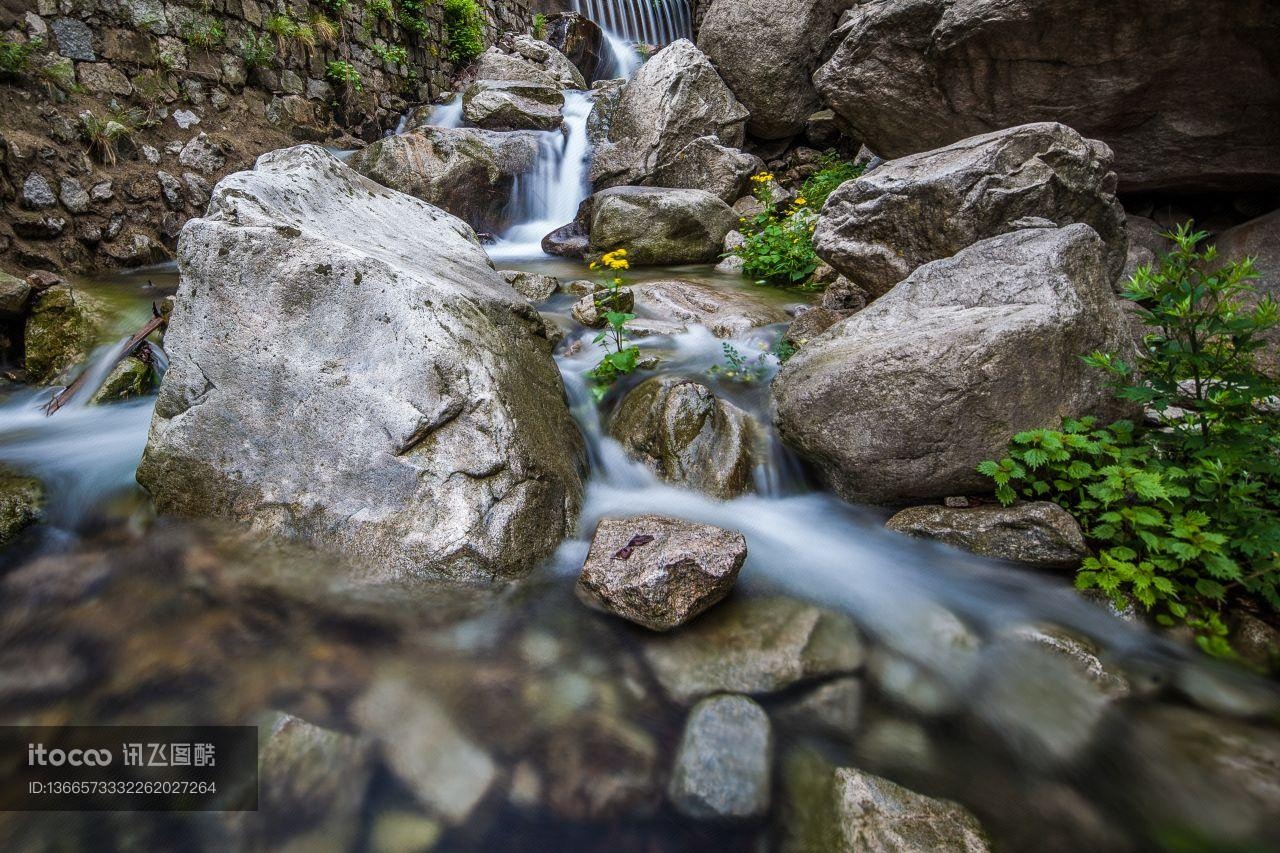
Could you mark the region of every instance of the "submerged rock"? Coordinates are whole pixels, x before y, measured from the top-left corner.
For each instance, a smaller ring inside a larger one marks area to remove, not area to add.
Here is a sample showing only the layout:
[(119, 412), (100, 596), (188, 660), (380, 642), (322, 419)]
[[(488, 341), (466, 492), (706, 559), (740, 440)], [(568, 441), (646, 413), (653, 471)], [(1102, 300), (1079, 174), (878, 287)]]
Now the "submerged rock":
[(496, 131), (539, 130), (554, 130), (563, 124), (564, 95), (556, 85), (525, 82), (511, 82), (499, 80), (477, 80), (463, 93), (463, 115), (469, 123), (484, 129)]
[(862, 680), (857, 677), (839, 677), (813, 688), (806, 693), (781, 706), (774, 716), (779, 725), (807, 735), (819, 734), (838, 739), (850, 739), (861, 722), (864, 690)]
[(691, 710), (678, 748), (668, 794), (676, 809), (687, 816), (703, 819), (745, 819), (764, 815), (769, 808), (773, 753), (773, 734), (768, 715), (757, 703), (743, 696), (725, 695), (702, 700)]
[(128, 356), (120, 361), (111, 371), (90, 400), (90, 404), (99, 404), (126, 400), (146, 395), (152, 390), (154, 382), (152, 366), (136, 356)]
[(880, 777), (852, 768), (840, 768), (835, 771), (834, 793), (838, 826), (838, 845), (835, 850), (846, 853), (986, 853), (990, 848), (981, 826), (972, 814), (956, 803), (924, 796)]
[(1051, 502), (1018, 502), (1009, 507), (990, 505), (973, 508), (953, 508), (935, 505), (915, 507), (897, 513), (885, 524), (888, 528), (915, 537), (933, 539), (983, 556), (1047, 568), (1076, 569), (1090, 552), (1078, 523), (1066, 510)]
[(385, 189), (347, 168), (316, 146), (302, 146), (262, 156), (254, 169), (221, 180), (205, 217), (187, 222), (179, 244), (183, 276), (165, 343), (172, 361), (163, 381), (138, 477), (164, 514), (225, 516), (251, 523), (259, 531), (291, 537), (343, 553), (376, 579), (450, 578), (484, 582), (520, 576), (550, 554), (575, 523), (581, 491), (581, 445), (540, 318), (497, 274), (466, 224), (420, 201)]
[(843, 42), (813, 80), (826, 103), (851, 124), (855, 135), (880, 155), (893, 158), (929, 149), (989, 130), (1040, 121), (1060, 121), (1115, 148), (1121, 183), (1130, 190), (1177, 186), (1204, 189), (1250, 189), (1280, 179), (1280, 147), (1275, 144), (1275, 129), (1280, 122), (1280, 64), (1276, 41), (1259, 35), (1280, 28), (1280, 8), (1267, 0), (1138, 0), (1042, 2), (1038, 0), (884, 0), (855, 7)]
[(857, 628), (847, 616), (792, 599), (773, 597), (769, 598), (738, 598), (725, 603), (681, 630), (668, 635), (646, 639), (643, 652), (659, 683), (673, 700), (685, 705), (705, 696), (721, 692), (766, 695), (809, 680), (857, 672), (866, 658), (863, 643)]
[(535, 133), (504, 133), (466, 128), (454, 129), (428, 126), (384, 138), (355, 153), (347, 162), (350, 167), (388, 188), (411, 195), (444, 209), (481, 231), (498, 232), (509, 224), (506, 213), (517, 178), (533, 171), (540, 144)]
[(834, 191), (825, 205), (814, 235), (815, 251), (834, 268), (875, 297), (883, 294), (925, 263), (950, 256), (981, 240), (1017, 230), (1028, 217), (1042, 220), (1041, 225), (1089, 224), (1105, 243), (1105, 269), (1110, 285), (1124, 269), (1127, 244), (1124, 211), (1114, 194), (1116, 187), (1109, 148), (1059, 124), (1045, 123), (1012, 128), (970, 138), (947, 147), (891, 161)]
[(541, 767), (545, 774), (539, 785), (542, 804), (554, 815), (568, 821), (602, 821), (648, 816), (654, 812), (661, 796), (660, 769), (661, 752), (654, 737), (628, 720), (606, 714), (597, 713), (580, 717), (555, 732), (543, 745)]
[(65, 283), (47, 288), (35, 298), (26, 321), (25, 332), (25, 365), (29, 381), (36, 384), (53, 384), (68, 379), (73, 368), (84, 363), (103, 334), (106, 310), (99, 300)]
[(627, 186), (605, 190), (592, 197), (589, 252), (602, 253), (626, 247), (631, 265), (668, 265), (711, 262), (719, 255), (726, 235), (738, 226), (738, 217), (730, 207), (714, 195), (698, 189), (670, 189)]
[(745, 538), (735, 531), (654, 515), (625, 518), (604, 518), (596, 529), (586, 561), (576, 587), (579, 598), (593, 608), (620, 616), (655, 631), (670, 631), (722, 601), (732, 589), (747, 555)]
[(6, 467), (0, 465), (0, 546), (8, 545), (22, 531), (41, 520), (45, 498), (44, 486), (37, 478), (22, 474)]
[(754, 329), (786, 321), (787, 315), (782, 309), (745, 290), (718, 288), (690, 281), (676, 279), (641, 283), (637, 288), (639, 292), (638, 303), (644, 311), (659, 315), (662, 319), (707, 327), (717, 338), (739, 337)]
[(705, 386), (689, 379), (668, 375), (647, 380), (628, 393), (609, 422), (609, 434), (620, 442), (630, 458), (640, 461), (664, 480), (687, 486), (717, 498), (733, 498), (751, 489), (758, 438), (754, 421), (747, 412), (718, 398)]
[(1128, 413), (1115, 399), (1106, 377), (1081, 362), (1080, 354), (1096, 351), (1125, 352), (1130, 348), (1128, 328), (1112, 293), (1101, 240), (1089, 226), (1074, 225), (1061, 229), (1029, 229), (985, 240), (950, 258), (925, 265), (870, 306), (833, 327), (786, 362), (773, 385), (777, 424), (784, 440), (812, 461), (840, 496), (849, 501), (891, 504), (990, 490), (990, 481), (975, 470), (981, 461), (1002, 456), (1009, 439), (1020, 430), (1056, 425), (1062, 417), (1095, 414), (1107, 419)]
[(609, 104), (607, 139), (598, 143), (590, 172), (596, 189), (644, 183), (696, 140), (709, 135), (728, 148), (741, 148), (748, 111), (739, 103), (705, 55), (687, 39), (679, 39), (653, 55), (624, 86), (616, 104)]
[(261, 815), (268, 833), (278, 837), (280, 828), (296, 826), (314, 829), (318, 824), (331, 837), (349, 836), (346, 843), (353, 843), (367, 787), (373, 775), (376, 756), (375, 744), (361, 738), (313, 725), (296, 717), (284, 714), (270, 732), (261, 749), (259, 790)]

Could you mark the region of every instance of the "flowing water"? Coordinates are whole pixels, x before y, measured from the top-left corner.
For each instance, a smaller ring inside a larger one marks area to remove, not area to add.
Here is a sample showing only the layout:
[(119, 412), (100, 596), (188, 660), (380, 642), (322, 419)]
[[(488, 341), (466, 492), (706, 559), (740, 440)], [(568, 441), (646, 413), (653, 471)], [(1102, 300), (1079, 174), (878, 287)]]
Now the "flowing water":
[[(89, 393), (49, 418), (38, 409), (54, 390), (9, 389), (0, 401), (0, 460), (41, 477), (51, 494), (47, 519), (6, 550), (0, 582), (0, 722), (259, 723), (265, 738), (281, 712), (382, 743), (380, 757), (361, 765), (323, 768), (280, 794), (265, 783), (258, 814), (0, 814), (5, 850), (421, 850), (430, 837), (438, 850), (726, 851), (832, 849), (823, 805), (832, 766), (856, 766), (970, 807), (1002, 850), (1268, 850), (1280, 845), (1273, 805), (1280, 785), (1275, 687), (1212, 662), (1075, 594), (1065, 578), (996, 563), (888, 533), (881, 510), (846, 505), (818, 487), (772, 430), (767, 386), (777, 365), (766, 353), (784, 327), (757, 328), (730, 342), (758, 365), (754, 382), (727, 382), (713, 372), (725, 342), (701, 327), (637, 341), (659, 366), (623, 383), (597, 405), (584, 376), (599, 357), (592, 335), (567, 320), (572, 298), (562, 294), (541, 307), (550, 320), (572, 330), (556, 350), (569, 401), (588, 448), (590, 474), (579, 532), (527, 581), (500, 591), (362, 586), (336, 558), (254, 540), (236, 529), (156, 519), (131, 477), (143, 448), (153, 400), (86, 406)], [(649, 668), (654, 635), (583, 608), (571, 591), (597, 520), (649, 512), (741, 530), (749, 556), (728, 609), (787, 596), (849, 616), (868, 651), (853, 712), (832, 717), (803, 711), (808, 686), (760, 697), (776, 723), (772, 806), (761, 819), (731, 824), (684, 819), (663, 803), (663, 791), (687, 708), (668, 699)], [(722, 502), (661, 482), (608, 436), (608, 417), (631, 385), (659, 373), (695, 378), (755, 417), (763, 438), (754, 494)], [(440, 707), (499, 768), (487, 794), (468, 819), (453, 826), (429, 821), (393, 762), (395, 747), (385, 726), (361, 717), (359, 697), (388, 678), (411, 697), (402, 712), (409, 729), (431, 726)], [(565, 130), (546, 134), (537, 167), (514, 191), (518, 222), (491, 249), (498, 265), (573, 279), (591, 275), (580, 263), (543, 255), (541, 236), (571, 220), (587, 188), (589, 94), (567, 93)], [(117, 339), (146, 317), (149, 303), (173, 287), (175, 273), (163, 268), (82, 285), (111, 300), (120, 321), (85, 368), (100, 377)], [(806, 296), (758, 288), (705, 267), (634, 270), (634, 284), (677, 277), (791, 310)], [(675, 35), (688, 6), (635, 0), (610, 6), (605, 20)], [(408, 820), (416, 845), (389, 845), (389, 828)], [(441, 123), (459, 119), (446, 106), (434, 116)]]

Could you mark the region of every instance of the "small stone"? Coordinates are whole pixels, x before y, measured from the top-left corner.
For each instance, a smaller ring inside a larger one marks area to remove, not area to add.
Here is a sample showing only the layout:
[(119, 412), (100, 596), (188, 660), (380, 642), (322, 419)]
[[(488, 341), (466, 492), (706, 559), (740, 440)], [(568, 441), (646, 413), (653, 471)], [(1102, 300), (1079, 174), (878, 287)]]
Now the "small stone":
[(26, 216), (13, 219), (12, 226), (15, 233), (20, 236), (32, 239), (51, 239), (60, 236), (66, 228), (67, 220), (61, 216), (44, 215), (40, 216)]
[(128, 95), (133, 92), (133, 87), (128, 77), (118, 68), (110, 63), (81, 63), (77, 69), (79, 83), (89, 92), (101, 94)]
[(544, 302), (559, 291), (559, 280), (552, 276), (513, 270), (498, 271), (502, 278), (515, 289), (519, 294), (532, 302), (537, 303)]
[(28, 10), (23, 17), (25, 21), (29, 38), (34, 39), (44, 39), (48, 32), (48, 27), (42, 18), (34, 12)]
[(130, 399), (143, 396), (151, 391), (153, 386), (153, 373), (150, 365), (135, 356), (129, 356), (119, 362), (112, 370), (99, 388), (90, 399), (90, 404), (94, 405)]
[(160, 185), (162, 194), (166, 203), (171, 209), (180, 210), (186, 205), (181, 181), (174, 176), (161, 170), (156, 175), (157, 180)]
[(189, 110), (181, 109), (174, 112), (173, 117), (175, 122), (180, 129), (186, 130), (195, 125), (200, 123), (201, 117)]
[(73, 178), (62, 178), (59, 187), (59, 197), (63, 205), (68, 211), (78, 214), (86, 212), (89, 208), (91, 203), (90, 197), (79, 181)]
[(960, 496), (952, 496), (944, 499), (944, 505), (949, 508), (969, 508), (971, 504), (970, 500), (966, 497)]
[(191, 203), (197, 207), (204, 207), (210, 201), (211, 190), (208, 182), (197, 174), (190, 172), (185, 172), (182, 177), (190, 195)]
[(765, 814), (769, 808), (773, 754), (773, 732), (768, 716), (760, 705), (745, 696), (727, 695), (701, 700), (690, 712), (678, 750), (668, 795), (676, 809), (687, 816), (700, 819), (747, 819)]
[(439, 822), (419, 812), (404, 810), (381, 811), (373, 821), (369, 839), (369, 853), (427, 853), (435, 848), (443, 832), (443, 828)]
[(0, 466), (0, 546), (7, 545), (21, 532), (42, 519), (45, 496), (42, 483), (34, 477), (27, 476), (6, 467)]
[(835, 792), (840, 842), (837, 850), (841, 853), (984, 853), (990, 848), (981, 826), (973, 815), (958, 804), (921, 795), (880, 777), (852, 768), (841, 768), (835, 771)]
[(18, 278), (0, 270), (0, 316), (11, 318), (20, 317), (24, 315), (33, 290), (32, 286), (27, 280)]
[(287, 69), (280, 74), (280, 86), (283, 91), (290, 94), (301, 95), (305, 90), (305, 85), (301, 77), (294, 71)]
[(70, 695), (90, 678), (89, 667), (68, 643), (47, 640), (43, 645), (8, 645), (0, 653), (0, 702), (8, 706), (19, 702)]
[(262, 747), (260, 763), (260, 787), (261, 807), (267, 814), (286, 815), (301, 821), (318, 822), (336, 814), (352, 820), (356, 819), (374, 769), (376, 748), (369, 740), (319, 727), (293, 716), (285, 715), (274, 726)]
[(150, 145), (142, 145), (139, 150), (144, 160), (148, 163), (154, 165), (159, 164), (161, 160), (160, 152), (154, 147)]
[(863, 684), (858, 677), (841, 677), (820, 685), (780, 707), (775, 715), (779, 725), (807, 734), (823, 734), (838, 739), (849, 739), (857, 729), (862, 716)]
[(89, 62), (94, 62), (97, 58), (93, 48), (93, 34), (89, 26), (81, 21), (70, 18), (57, 18), (52, 22), (51, 27), (58, 44), (59, 53), (63, 56), (75, 60)]
[(1244, 662), (1263, 674), (1274, 674), (1280, 671), (1280, 631), (1260, 619), (1245, 613), (1240, 613), (1233, 618), (1230, 642), (1232, 647)]
[(47, 179), (39, 173), (33, 172), (26, 177), (23, 186), (23, 205), (30, 209), (41, 209), (57, 205), (57, 199)]
[(607, 322), (605, 314), (610, 311), (633, 312), (635, 301), (634, 291), (623, 287), (612, 303), (603, 301), (605, 297), (601, 290), (592, 295), (585, 296), (572, 306), (571, 315), (574, 320), (590, 328), (602, 328)]
[(734, 531), (653, 515), (627, 519), (605, 518), (598, 525), (576, 589), (580, 599), (590, 607), (614, 614), (656, 631), (667, 631), (685, 623), (727, 597), (735, 583), (747, 554), (745, 537)]
[(100, 202), (105, 202), (111, 200), (114, 196), (113, 185), (111, 181), (103, 181), (94, 185), (90, 191), (90, 197), (93, 201)]
[(179, 163), (184, 166), (208, 174), (223, 168), (226, 158), (217, 144), (211, 141), (206, 134), (200, 133), (186, 144), (182, 149), (179, 155)]

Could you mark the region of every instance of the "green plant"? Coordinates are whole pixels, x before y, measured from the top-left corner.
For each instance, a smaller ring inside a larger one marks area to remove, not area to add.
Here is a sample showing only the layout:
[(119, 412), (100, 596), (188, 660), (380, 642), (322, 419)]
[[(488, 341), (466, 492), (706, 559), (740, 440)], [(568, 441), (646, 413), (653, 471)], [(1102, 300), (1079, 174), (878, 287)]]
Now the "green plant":
[(1257, 298), (1250, 283), (1256, 275), (1251, 260), (1215, 267), (1216, 251), (1196, 248), (1205, 236), (1185, 225), (1169, 235), (1177, 247), (1156, 266), (1138, 270), (1125, 292), (1147, 327), (1139, 358), (1131, 365), (1114, 354), (1093, 353), (1085, 361), (1113, 375), (1119, 397), (1145, 406), (1157, 423), (1154, 429), (1139, 430), (1126, 421), (1099, 428), (1092, 419), (1067, 420), (1061, 430), (1031, 430), (1014, 436), (1007, 457), (978, 467), (996, 483), (997, 496), (1005, 505), (1020, 497), (1054, 500), (1072, 513), (1098, 551), (1077, 574), (1077, 587), (1100, 589), (1119, 602), (1130, 595), (1166, 625), (1181, 621), (1195, 629), (1202, 648), (1213, 654), (1230, 655), (1219, 610), (1236, 597), (1261, 602), (1280, 611), (1280, 418), (1270, 403), (1280, 388), (1258, 365), (1263, 333), (1277, 326), (1277, 305), (1269, 298)]
[(88, 145), (91, 153), (103, 163), (109, 165), (116, 165), (118, 150), (121, 141), (130, 141), (137, 132), (153, 123), (148, 115), (142, 110), (135, 108), (130, 110), (117, 109), (110, 112), (105, 118), (87, 110), (80, 114), (80, 135)]
[(369, 49), (383, 62), (390, 65), (396, 65), (403, 64), (407, 61), (408, 55), (406, 48), (398, 45), (390, 46), (385, 46), (374, 44)]
[(768, 366), (763, 363), (764, 355), (749, 360), (733, 344), (726, 342), (722, 344), (723, 364), (714, 365), (706, 371), (711, 376), (729, 381), (747, 384), (753, 384), (764, 379), (768, 374)]
[(275, 39), (278, 53), (283, 54), (287, 52), (290, 41), (296, 36), (299, 24), (285, 14), (275, 14), (268, 18), (264, 24), (264, 30)]
[(15, 79), (31, 71), (33, 57), (36, 51), (42, 47), (43, 43), (41, 39), (33, 39), (25, 42), (11, 41), (0, 41), (0, 79), (10, 80)]
[(547, 16), (543, 13), (536, 13), (533, 19), (532, 34), (535, 39), (544, 40), (546, 35), (548, 20)]
[(211, 49), (224, 44), (226, 33), (220, 22), (211, 17), (203, 16), (186, 22), (182, 27), (180, 33), (184, 41), (192, 46), (207, 49)]
[(602, 268), (611, 271), (605, 290), (597, 293), (594, 298), (597, 306), (605, 309), (606, 327), (593, 340), (605, 350), (604, 358), (587, 374), (594, 381), (592, 392), (598, 401), (618, 379), (633, 372), (637, 368), (640, 351), (626, 338), (626, 325), (637, 315), (619, 309), (628, 303), (623, 297), (625, 280), (622, 273), (630, 268), (626, 249), (618, 249), (603, 256), (600, 261), (591, 264), (592, 269)]
[(800, 198), (806, 206), (815, 211), (821, 210), (831, 193), (847, 181), (855, 179), (864, 173), (865, 166), (841, 159), (833, 150), (824, 155), (819, 171), (804, 181), (800, 191)]
[(323, 44), (330, 45), (335, 44), (339, 35), (339, 27), (334, 21), (322, 14), (316, 12), (310, 20), (310, 27), (316, 40)]
[(322, 0), (323, 5), (336, 17), (340, 18), (344, 16), (351, 6), (351, 0)]
[(474, 0), (443, 0), (445, 25), (450, 52), (449, 58), (454, 64), (463, 65), (470, 63), (484, 51), (483, 12)]
[(778, 360), (779, 364), (785, 364), (795, 353), (798, 349), (784, 336), (780, 336), (771, 349), (773, 356)]
[(329, 62), (326, 67), (326, 78), (331, 82), (349, 92), (363, 92), (363, 83), (359, 72), (348, 62), (344, 60), (334, 60)]
[(731, 253), (743, 259), (743, 273), (762, 284), (789, 285), (805, 284), (821, 263), (813, 248), (812, 238), (817, 216), (806, 206), (807, 198), (799, 196), (788, 211), (780, 212), (774, 200), (774, 176), (766, 172), (752, 177), (755, 187), (754, 194), (764, 210), (744, 225), (744, 242)]
[(365, 7), (366, 11), (376, 19), (380, 19), (390, 21), (394, 21), (395, 17), (394, 9), (391, 0), (367, 0)]
[(276, 56), (276, 50), (270, 38), (264, 35), (249, 33), (239, 42), (239, 53), (249, 68), (262, 67), (269, 67), (274, 63)]

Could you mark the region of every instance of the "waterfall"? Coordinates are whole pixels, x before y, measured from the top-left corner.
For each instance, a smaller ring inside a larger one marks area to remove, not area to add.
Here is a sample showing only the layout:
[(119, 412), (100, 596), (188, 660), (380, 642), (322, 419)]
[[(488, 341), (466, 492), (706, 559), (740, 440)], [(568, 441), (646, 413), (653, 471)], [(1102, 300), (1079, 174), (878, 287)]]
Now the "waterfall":
[(514, 187), (508, 221), (517, 222), (489, 250), (490, 256), (497, 259), (542, 257), (541, 240), (550, 232), (572, 221), (580, 204), (589, 195), (588, 166), (591, 152), (585, 127), (593, 105), (589, 92), (565, 91), (564, 129), (541, 134), (539, 154), (533, 171), (518, 178)]
[(630, 45), (639, 43), (661, 47), (681, 38), (693, 38), (693, 17), (689, 0), (574, 0), (573, 7), (575, 11), (594, 21), (615, 41)]

